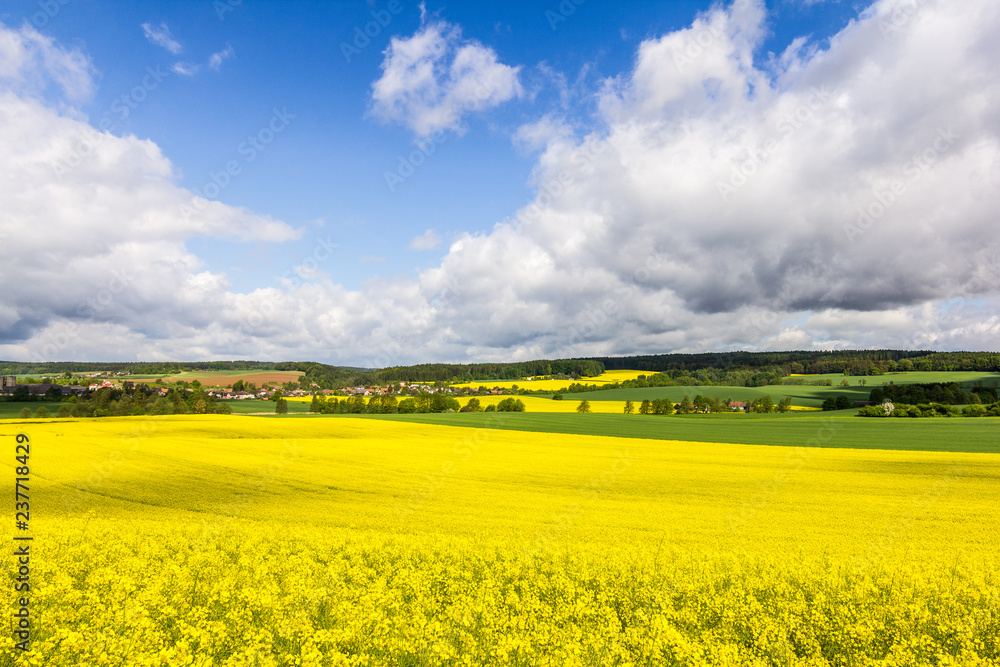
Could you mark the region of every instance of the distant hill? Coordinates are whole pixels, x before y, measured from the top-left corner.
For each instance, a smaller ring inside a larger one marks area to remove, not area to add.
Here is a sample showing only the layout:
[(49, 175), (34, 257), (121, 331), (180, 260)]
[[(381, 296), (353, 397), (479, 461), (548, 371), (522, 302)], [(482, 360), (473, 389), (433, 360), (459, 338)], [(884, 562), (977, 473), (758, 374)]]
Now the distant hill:
[(521, 362), (464, 364), (432, 363), (376, 369), (331, 365), (307, 361), (270, 362), (266, 361), (126, 362), (22, 362), (0, 361), (0, 375), (28, 375), (40, 377), (57, 377), (66, 373), (83, 373), (100, 371), (127, 372), (136, 375), (174, 375), (187, 371), (300, 371), (304, 373), (302, 380), (325, 388), (404, 381), (435, 382), (468, 382), (515, 379), (534, 376), (594, 377), (608, 370), (638, 370), (676, 375), (732, 376), (742, 378), (738, 385), (757, 386), (771, 383), (774, 378), (795, 374), (848, 373), (852, 375), (876, 375), (898, 371), (967, 371), (1000, 372), (1000, 354), (993, 352), (951, 352), (892, 350), (837, 350), (833, 351), (733, 352), (686, 354), (638, 355), (525, 361)]

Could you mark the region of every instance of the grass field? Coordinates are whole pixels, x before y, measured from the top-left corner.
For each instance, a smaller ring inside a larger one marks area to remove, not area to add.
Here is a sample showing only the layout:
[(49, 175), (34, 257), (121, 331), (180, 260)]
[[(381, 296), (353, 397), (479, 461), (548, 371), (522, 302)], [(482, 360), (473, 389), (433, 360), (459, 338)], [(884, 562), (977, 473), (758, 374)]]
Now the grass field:
[[(846, 377), (840, 374), (801, 376), (810, 379), (832, 379), (833, 386), (791, 385), (770, 385), (762, 387), (694, 386), (598, 390), (593, 392), (563, 395), (568, 400), (578, 400), (585, 397), (592, 401), (617, 401), (665, 398), (678, 402), (686, 395), (692, 398), (698, 394), (723, 400), (755, 400), (764, 395), (770, 395), (775, 403), (786, 397), (791, 397), (793, 405), (805, 407), (819, 407), (825, 398), (832, 396), (845, 395), (853, 401), (867, 400), (872, 389), (885, 383), (908, 384), (930, 382), (957, 382), (968, 388), (979, 382), (991, 386), (996, 382), (1000, 382), (1000, 374), (965, 372), (908, 372), (865, 377)], [(838, 386), (845, 378), (851, 384), (847, 387)], [(865, 379), (865, 387), (858, 383)]]
[(829, 374), (799, 375), (791, 376), (813, 380), (830, 379), (835, 387), (845, 378), (855, 387), (861, 379), (866, 380), (868, 388), (891, 382), (902, 384), (941, 382), (955, 382), (967, 387), (971, 386), (979, 382), (989, 386), (995, 386), (994, 383), (1000, 383), (1000, 373), (969, 371), (910, 371), (889, 373), (878, 376), (845, 376), (841, 373)]
[(692, 399), (697, 395), (701, 395), (722, 400), (731, 399), (735, 401), (755, 401), (765, 395), (769, 395), (775, 403), (787, 396), (792, 398), (793, 405), (809, 407), (819, 407), (827, 396), (845, 395), (853, 401), (862, 401), (868, 399), (872, 387), (823, 387), (792, 385), (770, 385), (763, 387), (694, 386), (617, 389), (601, 390), (570, 394), (564, 394), (564, 400), (578, 401), (585, 398), (591, 401), (619, 401), (632, 400), (636, 402), (646, 399), (668, 398), (678, 404), (686, 396)]
[[(674, 415), (670, 416), (607, 414), (580, 415), (532, 413), (479, 413), (358, 416), (362, 418), (473, 428), (484, 428), (570, 435), (591, 435), (666, 440), (676, 440), (795, 447), (806, 446), (818, 439), (823, 447), (926, 451), (1000, 453), (1000, 419), (869, 419), (859, 418), (851, 411), (757, 415)], [(312, 418), (342, 418), (338, 416), (313, 416)]]
[[(265, 400), (254, 399), (250, 400), (230, 400), (222, 401), (231, 408), (234, 414), (251, 414), (264, 412), (271, 413), (275, 413), (276, 409), (275, 402)], [(310, 405), (311, 399), (304, 400), (290, 398), (288, 401), (288, 410), (290, 414), (303, 413), (308, 413)]]
[(17, 418), (24, 407), (29, 408), (34, 414), (40, 406), (45, 406), (48, 410), (50, 414), (54, 416), (55, 412), (59, 409), (61, 402), (57, 401), (44, 401), (17, 403), (12, 402), (0, 401), (0, 419), (4, 419)]
[[(24, 431), (31, 439), (33, 653), (29, 664), (368, 665), (702, 665), (855, 665), (994, 664), (1000, 657), (1000, 595), (995, 535), (1000, 525), (1000, 459), (995, 454), (838, 448), (858, 445), (867, 427), (888, 446), (912, 447), (912, 422), (957, 448), (978, 438), (996, 444), (977, 420), (868, 420), (795, 415), (743, 420), (604, 415), (458, 414), (398, 418), (189, 416), (0, 423), (0, 441)], [(554, 433), (554, 422), (596, 429), (595, 422), (661, 425), (708, 435), (712, 428), (746, 429), (782, 447)], [(438, 425), (431, 420), (470, 420), (500, 417), (507, 428), (474, 429)], [(13, 638), (0, 637), (0, 662), (14, 664)], [(509, 430), (532, 421), (547, 433)], [(12, 551), (4, 550), (3, 571), (14, 572)]]
[[(514, 398), (522, 401), (525, 405), (526, 411), (534, 413), (538, 412), (557, 413), (575, 413), (583, 400), (587, 400), (590, 404), (590, 412), (600, 414), (617, 414), (624, 413), (625, 399), (617, 400), (591, 400), (587, 392), (577, 394), (566, 394), (563, 400), (554, 400), (548, 397), (522, 395)], [(498, 404), (509, 396), (497, 395), (499, 396), (480, 396), (476, 397), (480, 402), (481, 407)], [(312, 397), (288, 397), (289, 406), (299, 403), (311, 404)], [(457, 399), (462, 406), (468, 403), (471, 397), (462, 397)], [(640, 401), (635, 401), (633, 408), (638, 412)], [(806, 412), (813, 408), (799, 408)]]

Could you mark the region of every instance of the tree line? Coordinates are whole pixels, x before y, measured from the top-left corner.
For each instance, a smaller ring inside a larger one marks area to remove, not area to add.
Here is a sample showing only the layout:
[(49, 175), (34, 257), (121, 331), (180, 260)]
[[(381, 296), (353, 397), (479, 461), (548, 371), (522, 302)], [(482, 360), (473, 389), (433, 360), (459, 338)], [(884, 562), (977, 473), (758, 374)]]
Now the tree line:
[(995, 403), (999, 399), (997, 388), (978, 384), (969, 391), (964, 390), (960, 385), (954, 382), (948, 383), (925, 383), (898, 385), (889, 384), (874, 388), (870, 393), (869, 400), (872, 404), (881, 404), (886, 401), (910, 404), (937, 403), (947, 405), (957, 405), (991, 403)]
[(304, 372), (302, 382), (328, 388), (408, 381), (434, 383), (506, 380), (537, 376), (575, 378), (594, 377), (608, 370), (626, 369), (648, 371), (650, 375), (665, 374), (676, 384), (724, 384), (753, 387), (780, 383), (775, 379), (794, 374), (816, 374), (845, 373), (850, 375), (869, 376), (900, 371), (965, 371), (1000, 372), (1000, 354), (993, 352), (946, 352), (903, 350), (837, 350), (833, 351), (735, 352), (688, 354), (637, 355), (525, 361), (521, 362), (460, 364), (432, 363), (376, 369), (331, 365), (308, 361), (269, 362), (248, 360), (185, 362), (43, 362), (37, 363), (0, 361), (0, 375), (59, 375), (100, 371), (155, 375), (174, 375), (187, 370), (218, 371), (286, 370)]
[(881, 404), (862, 407), (857, 414), (863, 417), (925, 418), (956, 417), (1000, 417), (1000, 402), (995, 402), (991, 404), (969, 404), (960, 411), (956, 406), (934, 403), (911, 405), (887, 401)]
[[(681, 401), (676, 405), (668, 398), (650, 400), (646, 399), (642, 400), (637, 409), (633, 400), (626, 400), (624, 407), (624, 414), (661, 415), (704, 413), (721, 413), (734, 411), (731, 399), (723, 400), (719, 398), (696, 395), (693, 400), (686, 394)], [(791, 397), (786, 397), (775, 403), (770, 395), (763, 395), (755, 401), (747, 402), (747, 412), (762, 413), (788, 412), (791, 408)], [(583, 400), (577, 411), (581, 412), (589, 412), (589, 401)]]
[[(189, 391), (172, 388), (164, 395), (145, 385), (125, 382), (122, 389), (102, 388), (90, 393), (63, 398), (54, 416), (59, 418), (188, 414), (228, 414), (233, 411), (229, 405), (207, 394), (200, 388)], [(50, 409), (41, 405), (34, 416), (43, 417), (50, 416)], [(21, 412), (21, 417), (30, 417), (32, 410), (26, 406)]]
[(473, 382), (495, 380), (510, 380), (538, 376), (592, 377), (602, 374), (606, 368), (599, 361), (584, 359), (572, 359), (568, 360), (539, 360), (504, 363), (451, 364), (435, 363), (382, 369), (373, 373), (376, 380), (380, 382), (410, 381), (421, 382)]
[(470, 398), (464, 407), (455, 397), (439, 393), (423, 393), (416, 396), (399, 399), (392, 395), (371, 396), (366, 402), (364, 396), (354, 396), (341, 399), (335, 396), (325, 397), (313, 395), (310, 406), (310, 412), (320, 414), (402, 414), (464, 412), (525, 412), (525, 403), (519, 399), (508, 397), (495, 404), (483, 406), (477, 397)]
[(1000, 354), (993, 352), (943, 352), (912, 350), (886, 350), (837, 350), (833, 351), (733, 352), (690, 354), (633, 355), (617, 357), (593, 357), (609, 370), (631, 369), (658, 372), (714, 369), (723, 371), (734, 370), (754, 370), (779, 368), (783, 376), (797, 373), (820, 374), (847, 372), (852, 375), (876, 375), (888, 372), (905, 371), (969, 371), (1000, 372)]

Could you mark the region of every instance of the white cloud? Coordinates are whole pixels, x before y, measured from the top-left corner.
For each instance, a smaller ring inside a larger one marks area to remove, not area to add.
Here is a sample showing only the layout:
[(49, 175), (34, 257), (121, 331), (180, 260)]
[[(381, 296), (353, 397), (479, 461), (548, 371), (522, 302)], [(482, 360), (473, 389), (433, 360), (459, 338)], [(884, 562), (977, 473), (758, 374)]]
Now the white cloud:
[[(436, 360), (476, 360), (746, 348), (929, 347), (945, 349), (1000, 349), (1000, 240), (994, 231), (1000, 197), (1000, 85), (996, 79), (1000, 9), (990, 0), (955, 3), (880, 0), (821, 48), (802, 42), (762, 67), (753, 65), (766, 17), (759, 1), (698, 16), (690, 28), (643, 41), (631, 71), (605, 83), (599, 95), (601, 114), (590, 134), (576, 137), (553, 118), (525, 127), (519, 138), (542, 149), (533, 175), (538, 191), (534, 202), (487, 234), (460, 234), (438, 266), (410, 279), (371, 280), (354, 292), (323, 279), (235, 293), (225, 275), (207, 271), (184, 244), (198, 235), (285, 241), (300, 233), (283, 223), (217, 203), (189, 220), (175, 212), (192, 195), (177, 186), (172, 166), (152, 142), (97, 134), (81, 122), (17, 91), (0, 90), (0, 202), (0, 282), (18, 287), (0, 294), (0, 358), (83, 358), (310, 358), (369, 366)], [(97, 146), (91, 158), (60, 178), (51, 166), (86, 138)], [(130, 285), (116, 291), (114, 270), (127, 272)], [(424, 28), (411, 39), (433, 37)]]
[(209, 59), (208, 64), (210, 68), (217, 71), (220, 69), (222, 62), (234, 56), (234, 51), (230, 45), (227, 45), (225, 49), (222, 51), (212, 54)]
[(54, 42), (52, 38), (43, 35), (26, 23), (18, 32), (0, 23), (0, 84), (14, 92), (31, 95), (41, 94), (51, 83), (58, 84), (67, 100), (78, 102), (89, 99), (93, 92), (93, 69), (89, 57), (76, 49), (69, 50)]
[(573, 132), (571, 127), (564, 120), (547, 115), (537, 121), (523, 125), (516, 131), (513, 137), (515, 144), (529, 150), (538, 150), (557, 142), (571, 140)]
[[(181, 211), (194, 194), (178, 186), (175, 170), (153, 142), (94, 131), (73, 109), (62, 115), (46, 103), (0, 87), (0, 187), (0, 237), (0, 281), (11, 287), (0, 296), (0, 350), (21, 358), (119, 358), (133, 354), (155, 354), (160, 346), (181, 353), (184, 344), (203, 349), (208, 342), (197, 329), (211, 330), (238, 317), (240, 298), (230, 293), (226, 276), (205, 272), (198, 257), (187, 250), (185, 242), (198, 236), (279, 243), (297, 238), (303, 233), (281, 222), (240, 209), (215, 203), (196, 215), (185, 217)], [(10, 38), (12, 32), (0, 26), (0, 44)]]
[(181, 45), (174, 39), (168, 27), (165, 23), (161, 23), (157, 28), (148, 23), (143, 23), (141, 26), (147, 39), (153, 44), (162, 47), (172, 54), (177, 55), (183, 50)]
[(463, 132), (463, 117), (468, 113), (490, 109), (523, 94), (519, 78), (520, 67), (511, 67), (498, 62), (495, 51), (475, 41), (461, 39), (461, 29), (440, 20), (423, 25), (411, 38), (392, 38), (381, 67), (382, 75), (372, 86), (372, 113), (382, 121), (403, 124), (422, 137), (443, 130)]
[(201, 66), (193, 63), (177, 62), (171, 66), (171, 70), (180, 75), (185, 76), (193, 76), (200, 70)]
[[(784, 346), (811, 340), (817, 346), (917, 346), (934, 339), (943, 347), (996, 348), (1000, 343), (990, 311), (972, 305), (975, 295), (996, 295), (1000, 286), (999, 243), (993, 230), (1000, 193), (988, 185), (1000, 177), (1000, 91), (991, 66), (1000, 51), (985, 37), (1000, 26), (997, 9), (982, 1), (957, 12), (944, 3), (925, 3), (914, 13), (912, 3), (881, 2), (835, 37), (826, 51), (798, 43), (775, 72), (759, 71), (752, 63), (766, 17), (760, 2), (706, 12), (689, 28), (641, 43), (633, 72), (606, 83), (600, 101), (605, 128), (574, 142), (549, 118), (521, 129), (517, 137), (529, 145), (548, 142), (535, 170), (538, 200), (491, 234), (461, 238), (432, 276), (462, 288), (441, 318), (456, 345), (473, 355), (571, 355)], [(949, 320), (920, 318), (927, 308), (958, 295), (970, 300)], [(813, 311), (806, 325), (785, 324)]]
[(441, 239), (433, 229), (428, 229), (425, 233), (412, 239), (408, 245), (408, 249), (420, 251), (431, 250), (440, 245)]

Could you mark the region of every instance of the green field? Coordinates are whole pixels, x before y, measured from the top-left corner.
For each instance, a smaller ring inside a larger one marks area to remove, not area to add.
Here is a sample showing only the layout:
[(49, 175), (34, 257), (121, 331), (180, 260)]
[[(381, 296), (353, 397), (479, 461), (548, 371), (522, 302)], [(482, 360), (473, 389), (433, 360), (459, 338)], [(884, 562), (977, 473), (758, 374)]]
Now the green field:
[[(474, 413), (395, 415), (357, 415), (367, 419), (507, 430), (703, 442), (782, 446), (815, 446), (862, 449), (956, 452), (1000, 453), (1000, 419), (983, 418), (925, 419), (869, 419), (856, 417), (852, 411), (845, 411), (756, 415), (677, 415), (667, 416), (639, 415), (532, 413)], [(315, 415), (311, 418), (339, 418), (339, 415)]]
[[(640, 401), (646, 399), (668, 398), (676, 403), (688, 396), (693, 399), (697, 394), (722, 400), (730, 399), (737, 401), (756, 400), (764, 395), (769, 395), (775, 403), (786, 397), (791, 397), (793, 405), (808, 407), (820, 407), (824, 399), (831, 396), (845, 395), (853, 401), (866, 401), (873, 388), (889, 383), (906, 384), (937, 382), (957, 382), (967, 389), (980, 382), (990, 387), (1000, 382), (1000, 374), (973, 372), (908, 372), (865, 377), (847, 377), (842, 374), (803, 376), (808, 380), (831, 379), (834, 386), (792, 385), (771, 385), (759, 387), (705, 386), (685, 386), (613, 389), (582, 393), (564, 394), (566, 400), (620, 400)], [(851, 384), (847, 387), (837, 386), (845, 379)], [(858, 383), (865, 379), (865, 387)]]
[[(265, 412), (271, 413), (275, 413), (276, 406), (276, 402), (256, 399), (250, 400), (227, 400), (218, 402), (231, 406), (233, 414), (249, 414)], [(310, 403), (299, 401), (287, 401), (289, 414), (309, 413)]]
[(791, 385), (772, 385), (763, 387), (702, 386), (658, 387), (603, 390), (591, 392), (564, 394), (564, 400), (619, 401), (631, 400), (637, 402), (647, 399), (667, 398), (676, 403), (680, 402), (685, 395), (692, 399), (697, 395), (718, 398), (723, 401), (730, 399), (734, 401), (754, 401), (767, 394), (776, 403), (787, 396), (792, 398), (793, 405), (808, 407), (820, 407), (824, 399), (830, 396), (845, 395), (853, 401), (863, 401), (868, 399), (872, 387), (822, 387)]
[(836, 387), (844, 378), (848, 379), (852, 386), (857, 385), (860, 380), (865, 379), (869, 388), (891, 382), (898, 384), (927, 383), (934, 382), (956, 382), (964, 386), (971, 386), (979, 382), (991, 386), (1000, 381), (1000, 373), (995, 373), (975, 371), (911, 371), (907, 372), (896, 372), (870, 376), (846, 376), (841, 373), (831, 374), (804, 375), (798, 376), (808, 381), (830, 379)]
[(0, 401), (0, 419), (4, 419), (17, 418), (23, 408), (28, 407), (34, 414), (40, 406), (45, 406), (52, 417), (59, 408), (62, 402), (56, 401), (20, 402), (16, 403), (12, 402)]
[[(50, 417), (54, 417), (56, 412), (63, 403), (56, 401), (20, 402), (19, 403), (0, 401), (0, 419), (10, 419), (17, 418), (24, 407), (28, 407), (34, 414), (40, 406), (44, 405), (49, 411)], [(229, 400), (219, 402), (230, 406), (234, 414), (248, 414), (264, 412), (275, 413), (275, 403), (271, 401), (257, 400)], [(289, 414), (308, 413), (310, 404), (306, 402), (288, 401)]]

